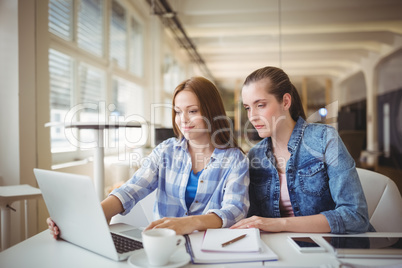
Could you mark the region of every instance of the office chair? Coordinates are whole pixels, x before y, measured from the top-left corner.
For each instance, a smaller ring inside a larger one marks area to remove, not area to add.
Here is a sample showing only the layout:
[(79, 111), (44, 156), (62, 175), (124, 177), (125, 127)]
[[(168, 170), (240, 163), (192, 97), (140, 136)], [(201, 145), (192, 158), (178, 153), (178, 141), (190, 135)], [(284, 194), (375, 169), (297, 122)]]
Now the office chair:
[(357, 168), (358, 173), (368, 205), (368, 210), (370, 222), (378, 232), (402, 232), (402, 197), (394, 181), (383, 175), (366, 169)]

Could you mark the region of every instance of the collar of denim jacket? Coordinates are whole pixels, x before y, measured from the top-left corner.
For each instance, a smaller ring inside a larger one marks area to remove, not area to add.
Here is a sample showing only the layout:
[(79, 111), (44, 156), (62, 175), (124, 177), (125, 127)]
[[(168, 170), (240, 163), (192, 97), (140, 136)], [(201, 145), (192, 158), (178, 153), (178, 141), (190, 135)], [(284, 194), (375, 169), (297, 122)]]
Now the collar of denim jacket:
[(291, 154), (295, 151), (299, 144), (303, 135), (304, 131), (308, 124), (302, 117), (299, 117), (293, 130), (290, 138), (288, 144), (288, 149)]

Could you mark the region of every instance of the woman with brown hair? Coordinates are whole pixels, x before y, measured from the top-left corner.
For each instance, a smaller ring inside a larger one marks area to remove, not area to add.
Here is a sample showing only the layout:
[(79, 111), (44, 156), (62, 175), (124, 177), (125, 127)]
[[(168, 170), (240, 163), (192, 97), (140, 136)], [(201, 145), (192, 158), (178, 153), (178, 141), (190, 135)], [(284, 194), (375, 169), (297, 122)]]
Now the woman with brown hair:
[(246, 79), (242, 89), (243, 105), (250, 121), (263, 139), (251, 149), (248, 155), (249, 159), (250, 185), (249, 190), (251, 206), (248, 214), (249, 218), (241, 220), (230, 228), (258, 228), (263, 231), (274, 232), (312, 232), (351, 233), (373, 231), (368, 219), (367, 204), (355, 166), (354, 162), (335, 129), (327, 125), (307, 123), (306, 118), (298, 92), (291, 82), (288, 76), (282, 69), (270, 66), (253, 71)]
[[(101, 204), (108, 222), (117, 213), (126, 214), (142, 199), (155, 190), (157, 199), (154, 206), (154, 221), (146, 228), (169, 228), (175, 230), (177, 234), (186, 234), (198, 230), (204, 230), (211, 228), (229, 227), (246, 216), (249, 207), (248, 190), (249, 181), (248, 168), (248, 160), (235, 141), (229, 119), (226, 116), (221, 96), (213, 83), (202, 77), (194, 77), (184, 81), (176, 87), (173, 97), (172, 124), (177, 138), (169, 138), (156, 147), (133, 177), (120, 187), (112, 192)], [(52, 234), (57, 237), (59, 231), (55, 223), (48, 218), (48, 224)]]

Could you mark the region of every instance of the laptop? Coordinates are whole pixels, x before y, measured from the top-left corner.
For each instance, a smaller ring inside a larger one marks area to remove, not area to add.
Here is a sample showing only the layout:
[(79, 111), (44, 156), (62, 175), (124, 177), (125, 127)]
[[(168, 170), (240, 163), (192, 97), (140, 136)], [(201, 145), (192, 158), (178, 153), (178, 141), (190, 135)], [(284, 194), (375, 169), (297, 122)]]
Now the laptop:
[(134, 228), (121, 233), (111, 233), (96, 193), (91, 178), (86, 176), (52, 171), (40, 169), (34, 169), (34, 173), (40, 188), (50, 216), (57, 225), (60, 231), (60, 238), (81, 247), (116, 261), (121, 261), (127, 259), (134, 251), (142, 248), (141, 236), (142, 230), (133, 226)]

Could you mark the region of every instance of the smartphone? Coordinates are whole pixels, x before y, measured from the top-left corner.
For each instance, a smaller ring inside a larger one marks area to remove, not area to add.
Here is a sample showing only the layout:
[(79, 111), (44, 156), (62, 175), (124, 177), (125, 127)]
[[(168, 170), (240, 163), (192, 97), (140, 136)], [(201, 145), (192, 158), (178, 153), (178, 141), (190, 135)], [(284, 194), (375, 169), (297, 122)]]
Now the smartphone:
[(290, 235), (289, 239), (292, 245), (300, 251), (300, 252), (305, 253), (321, 252), (325, 252), (326, 250), (325, 248), (320, 245), (311, 237), (291, 237)]

